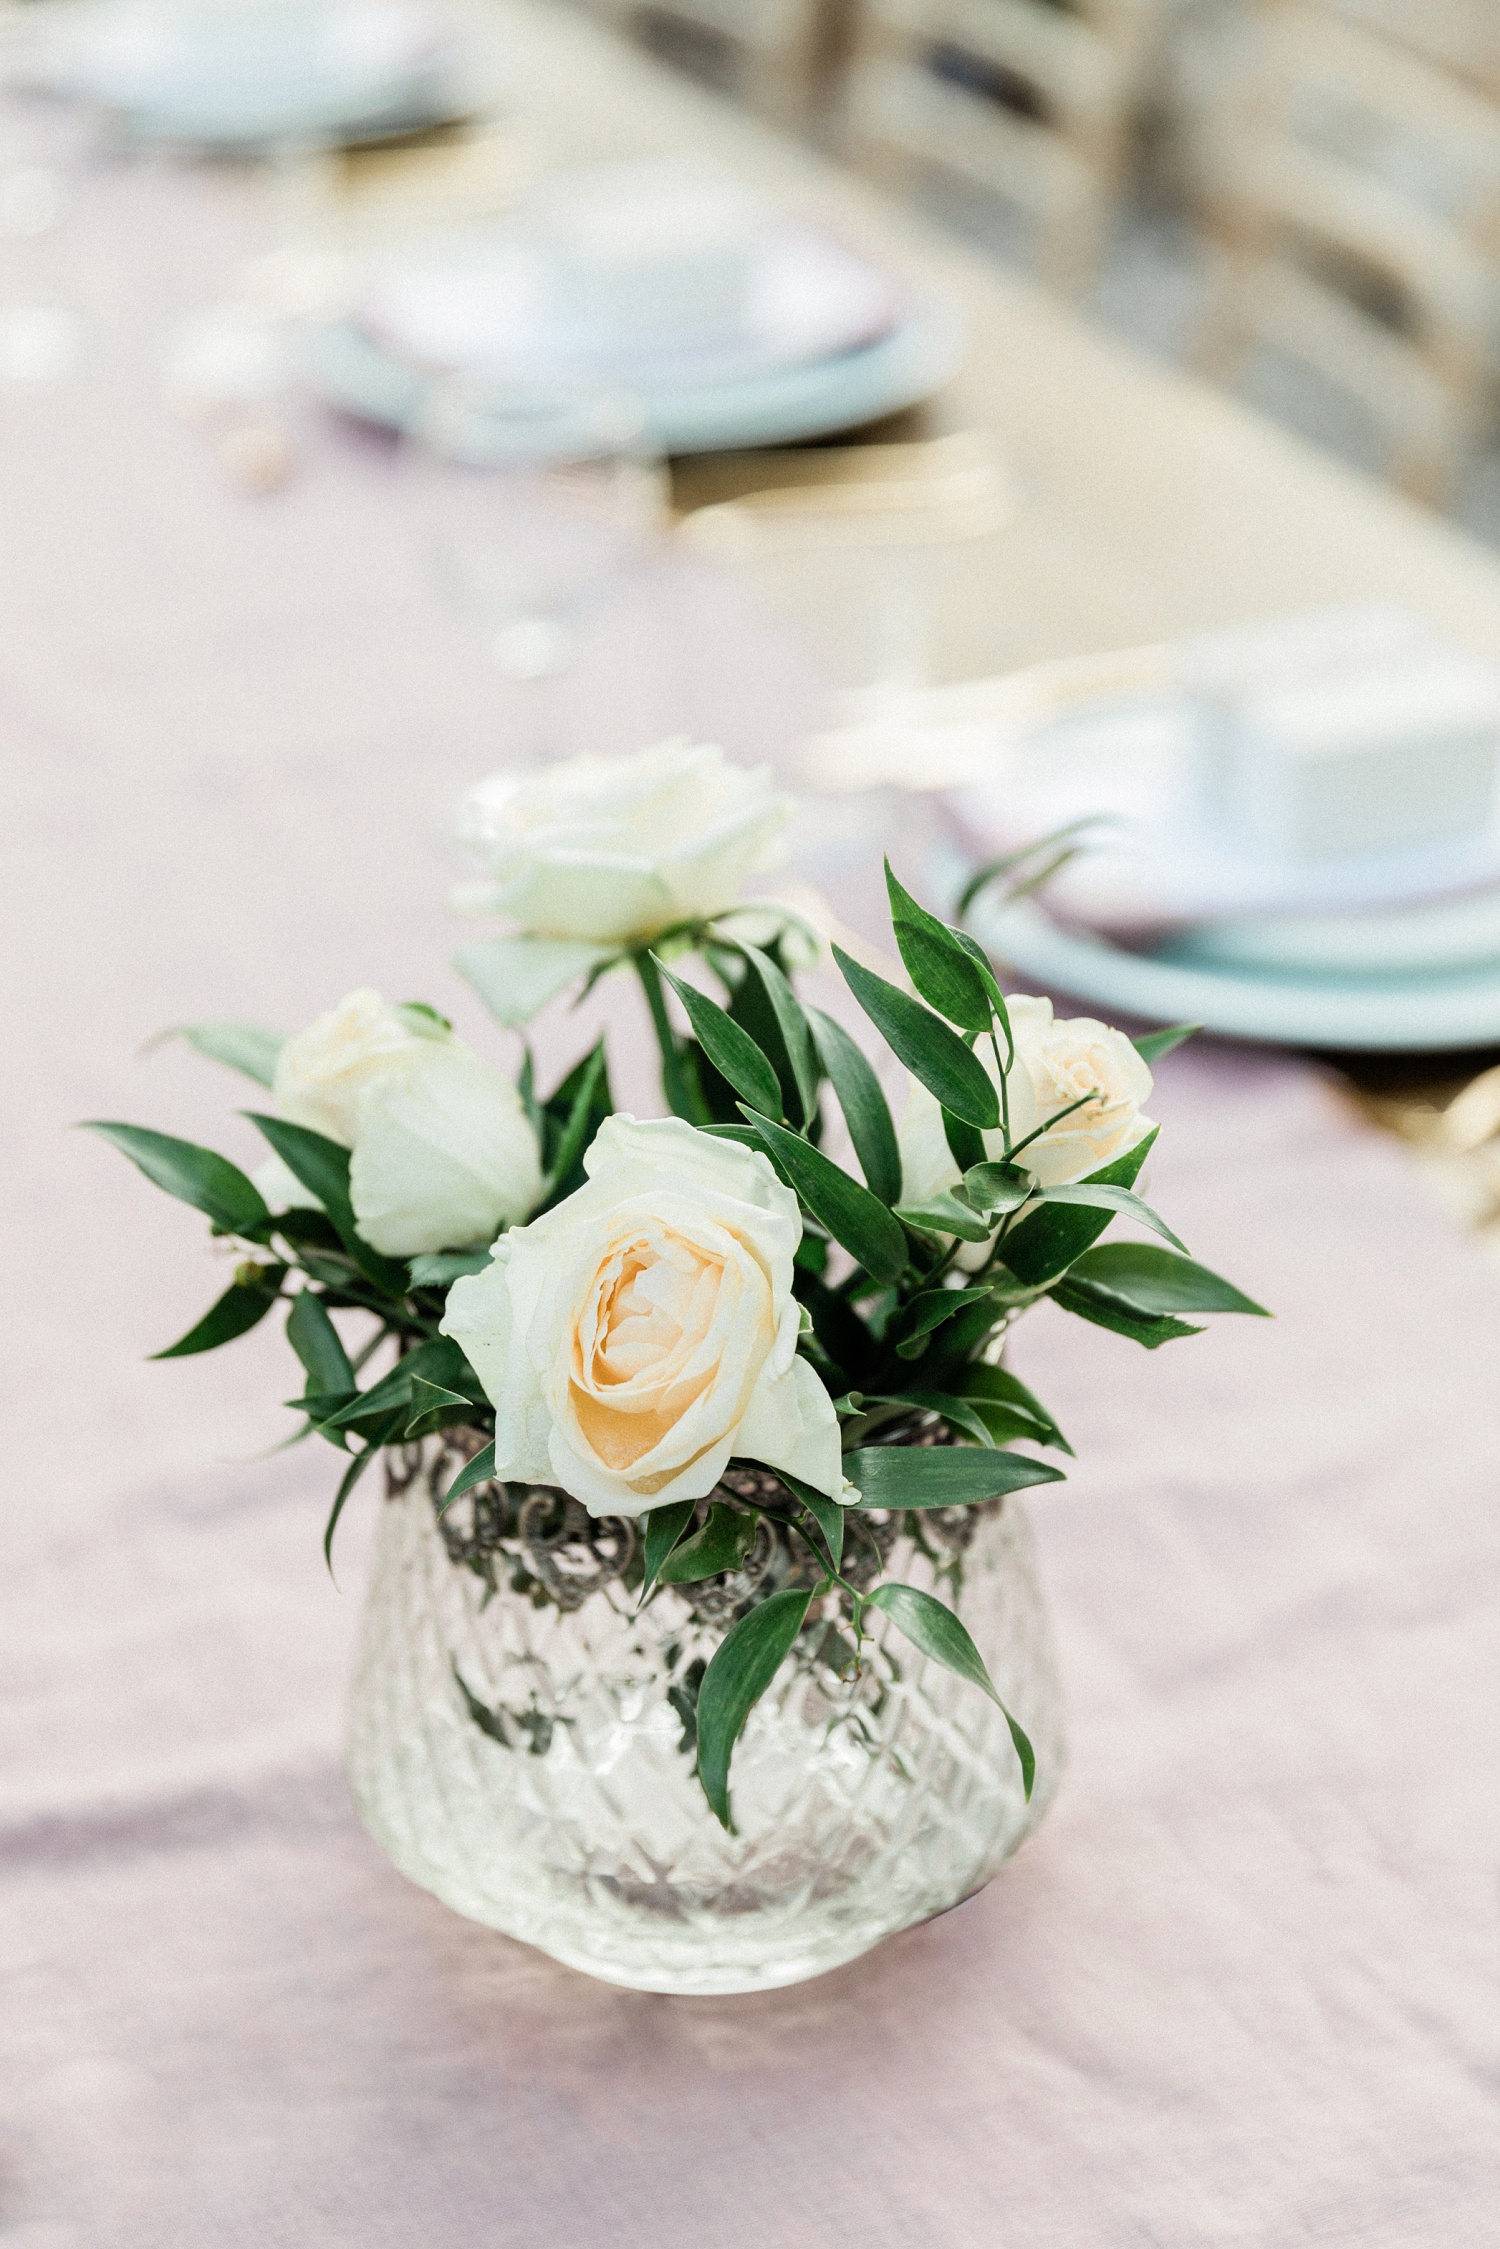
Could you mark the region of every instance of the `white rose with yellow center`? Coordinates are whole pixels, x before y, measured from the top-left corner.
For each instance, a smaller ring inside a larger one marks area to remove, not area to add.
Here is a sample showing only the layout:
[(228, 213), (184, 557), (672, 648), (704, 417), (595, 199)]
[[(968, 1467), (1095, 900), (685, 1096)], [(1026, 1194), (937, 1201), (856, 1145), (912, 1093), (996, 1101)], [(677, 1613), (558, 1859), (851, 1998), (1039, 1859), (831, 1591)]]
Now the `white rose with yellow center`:
[(504, 914), (528, 934), (608, 945), (640, 942), (679, 921), (713, 917), (732, 905), (747, 877), (769, 865), (792, 802), (774, 789), (768, 769), (743, 769), (728, 762), (719, 748), (679, 739), (621, 758), (577, 757), (528, 776), (496, 775), (473, 790), (460, 814), (460, 831), (494, 879), (459, 894), (465, 907)]
[(796, 1353), (801, 1313), (792, 1292), (793, 1257), (801, 1236), (800, 1207), (762, 1154), (671, 1119), (645, 1122), (620, 1113), (604, 1122), (584, 1160), (588, 1183), (537, 1221), (500, 1237), (489, 1267), (453, 1284), (443, 1327), (462, 1346), (496, 1408), (496, 1476), (559, 1486), (596, 1514), (635, 1517), (658, 1505), (708, 1495), (733, 1455), (753, 1459), (833, 1495), (841, 1489), (839, 1428), (830, 1397), (812, 1367)]
[[(1149, 1068), (1125, 1035), (1091, 1018), (1058, 1019), (1046, 998), (1012, 994), (1006, 998), (1016, 1052), (1008, 1084), (1012, 1144), (1046, 1127), (1017, 1158), (1045, 1186), (1076, 1182), (1128, 1152), (1155, 1128), (1141, 1110), (1155, 1082)], [(946, 1141), (939, 1102), (913, 1080), (898, 1134), (902, 1159), (904, 1200), (914, 1204), (956, 1184), (961, 1175)], [(1003, 1156), (1005, 1136), (998, 1130), (983, 1134), (987, 1157)], [(972, 1270), (985, 1261), (986, 1250), (975, 1244), (961, 1252), (959, 1262)], [(999, 1067), (987, 1042), (976, 1050), (998, 1085)]]
[[(540, 1198), (543, 1180), (538, 1140), (516, 1089), (504, 1074), (455, 1037), (441, 1019), (418, 1007), (389, 1007), (374, 990), (360, 989), (282, 1046), (272, 1089), (279, 1114), (351, 1149), (350, 1196), (360, 1233), (380, 1253), (394, 1258), (489, 1243), (502, 1225), (524, 1220)], [(255, 1176), (263, 1194), (277, 1205), (307, 1203), (312, 1199), (276, 1157)]]

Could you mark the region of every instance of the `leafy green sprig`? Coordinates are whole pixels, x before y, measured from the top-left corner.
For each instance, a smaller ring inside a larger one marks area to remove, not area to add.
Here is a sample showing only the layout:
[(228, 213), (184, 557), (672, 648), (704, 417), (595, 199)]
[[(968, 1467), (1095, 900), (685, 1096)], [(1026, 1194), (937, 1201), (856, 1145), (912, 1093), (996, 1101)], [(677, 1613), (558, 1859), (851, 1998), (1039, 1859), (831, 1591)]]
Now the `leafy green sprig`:
[[(981, 1503), (1061, 1474), (1013, 1444), (1070, 1450), (1052, 1414), (996, 1360), (998, 1342), (1017, 1314), (1041, 1299), (1148, 1347), (1201, 1331), (1177, 1316), (1184, 1311), (1260, 1313), (1261, 1307), (1189, 1257), (1177, 1235), (1133, 1189), (1155, 1134), (1083, 1181), (1047, 1188), (1022, 1162), (1028, 1147), (1095, 1093), (1013, 1138), (1009, 1084), (1017, 1054), (1007, 1007), (989, 962), (968, 932), (940, 922), (907, 892), (886, 864), (894, 935), (914, 991), (904, 992), (836, 947), (833, 955), (853, 996), (891, 1050), (936, 1099), (960, 1181), (924, 1204), (904, 1202), (897, 1132), (874, 1070), (842, 1025), (803, 1005), (775, 954), (717, 933), (701, 950), (725, 992), (721, 1002), (651, 954), (641, 968), (662, 1048), (667, 1099), (700, 1128), (762, 1150), (799, 1200), (805, 1224), (792, 1284), (806, 1314), (802, 1348), (836, 1398), (854, 1507), (908, 1512)], [(889, 1584), (862, 1594), (843, 1577), (823, 1517), (833, 1503), (800, 1490), (808, 1539), (819, 1525), (827, 1574), (818, 1587), (772, 1594), (732, 1627), (704, 1673), (697, 1714), (699, 1772), (718, 1817), (729, 1823), (728, 1772), (735, 1739), (824, 1594), (847, 1603), (858, 1647), (867, 1610), (878, 1607), (930, 1657), (995, 1693), (971, 1640), (946, 1605), (916, 1588)], [(736, 1567), (746, 1517), (725, 1506), (686, 1537), (693, 1507), (659, 1509), (646, 1517), (648, 1585)], [(821, 1149), (825, 1088), (840, 1109), (864, 1177), (860, 1182)], [(958, 1442), (941, 1448), (888, 1442), (914, 1415)], [(1115, 1217), (1126, 1217), (1169, 1244), (1095, 1244)], [(1150, 1060), (1189, 1034), (1180, 1029), (1137, 1042)], [(1006, 1712), (1030, 1793), (1033, 1760), (1022, 1730)], [(954, 1270), (964, 1244), (987, 1248), (977, 1275)], [(677, 995), (690, 1029), (683, 1039), (667, 1018), (665, 989)], [(829, 1278), (835, 1247), (849, 1260), (841, 1279)], [(984, 1042), (995, 1060), (993, 1073), (975, 1051)], [(999, 1133), (1001, 1153), (991, 1156), (985, 1135)]]
[[(668, 1106), (699, 1129), (759, 1149), (797, 1197), (804, 1219), (792, 1284), (804, 1317), (799, 1347), (827, 1386), (842, 1426), (844, 1491), (824, 1495), (781, 1473), (792, 1509), (739, 1499), (671, 1503), (644, 1516), (645, 1594), (738, 1570), (754, 1537), (756, 1511), (777, 1514), (814, 1557), (813, 1583), (772, 1592), (730, 1628), (703, 1673), (696, 1711), (698, 1770), (715, 1815), (730, 1825), (729, 1768), (738, 1734), (820, 1604), (847, 1612), (857, 1654), (876, 1610), (927, 1655), (1000, 1700), (965, 1626), (937, 1596), (896, 1582), (862, 1588), (842, 1569), (845, 1523), (875, 1509), (919, 1525), (923, 1510), (979, 1505), (1062, 1473), (1016, 1445), (1072, 1453), (1052, 1413), (997, 1360), (1006, 1329), (1039, 1300), (1150, 1348), (1201, 1331), (1183, 1316), (1263, 1310), (1192, 1257), (1135, 1187), (1155, 1134), (1077, 1183), (1045, 1187), (1022, 1159), (1070, 1110), (1015, 1138), (1009, 1087), (1017, 1053), (1009, 1012), (990, 963), (970, 935), (925, 911), (886, 867), (895, 938), (913, 990), (904, 991), (834, 947), (844, 981), (873, 1027), (936, 1101), (959, 1179), (920, 1204), (905, 1201), (897, 1133), (875, 1070), (847, 1029), (796, 995), (779, 939), (762, 948), (735, 934), (731, 918), (678, 924), (645, 946), (607, 948), (534, 938), (500, 939), (462, 954), (458, 964), (504, 1022), (519, 1025), (564, 987), (625, 964), (639, 976), (659, 1044)], [(325, 1531), (325, 1554), (349, 1495), (381, 1449), (458, 1426), (492, 1431), (494, 1414), (460, 1346), (438, 1332), (449, 1286), (488, 1261), (488, 1247), (392, 1261), (361, 1239), (349, 1197), (349, 1151), (283, 1119), (251, 1111), (252, 1121), (308, 1193), (308, 1203), (274, 1213), (248, 1177), (214, 1151), (125, 1124), (96, 1125), (152, 1179), (246, 1249), (229, 1290), (163, 1358), (213, 1349), (258, 1325), (278, 1302), (288, 1302), (287, 1336), (304, 1372), (298, 1438), (316, 1433), (349, 1457)], [(539, 1137), (545, 1171), (544, 1210), (582, 1184), (582, 1156), (613, 1105), (601, 1043), (542, 1101), (527, 1052), (518, 1087)], [(268, 1085), (279, 1041), (245, 1025), (189, 1026), (195, 1047)], [(827, 1101), (840, 1110), (863, 1178), (834, 1163), (822, 1146)], [(478, 1450), (443, 1497), (442, 1509), (496, 1473), (493, 1441)], [(694, 951), (720, 982), (721, 1001), (672, 969)], [(355, 1311), (374, 1323), (352, 1357), (333, 1316)], [(1004, 1712), (1029, 1796), (1035, 1760), (1023, 1728)], [(1100, 1241), (1115, 1218), (1127, 1218), (1159, 1240)], [(1189, 1033), (1182, 1027), (1135, 1042), (1152, 1061)], [(390, 1364), (365, 1388), (359, 1376), (384, 1349)], [(982, 1247), (976, 1271), (958, 1269), (962, 1250)], [(686, 1015), (686, 1035), (671, 1022), (669, 991)]]
[[(319, 1133), (252, 1110), (247, 1116), (307, 1194), (307, 1202), (274, 1212), (247, 1174), (212, 1149), (133, 1125), (99, 1121), (88, 1126), (120, 1148), (158, 1187), (207, 1216), (213, 1236), (240, 1244), (245, 1252), (230, 1286), (194, 1327), (154, 1357), (180, 1358), (220, 1347), (257, 1327), (279, 1303), (287, 1307), (286, 1334), (305, 1376), (302, 1393), (286, 1402), (303, 1420), (291, 1443), (315, 1434), (350, 1456), (325, 1528), (324, 1551), (330, 1565), (334, 1532), (345, 1505), (366, 1469), (385, 1447), (458, 1425), (492, 1429), (493, 1409), (459, 1345), (438, 1333), (450, 1284), (489, 1262), (489, 1246), (395, 1260), (376, 1252), (358, 1232), (349, 1189), (350, 1151)], [(519, 1088), (538, 1137), (545, 1171), (539, 1214), (583, 1183), (582, 1156), (613, 1105), (602, 1042), (583, 1058), (544, 1102), (535, 1096), (528, 1053)], [(271, 1034), (234, 1024), (209, 1024), (182, 1031), (196, 1049), (269, 1086), (280, 1041)], [(367, 1314), (374, 1324), (351, 1358), (333, 1314)], [(379, 1354), (395, 1361), (370, 1387), (360, 1390), (358, 1375)]]

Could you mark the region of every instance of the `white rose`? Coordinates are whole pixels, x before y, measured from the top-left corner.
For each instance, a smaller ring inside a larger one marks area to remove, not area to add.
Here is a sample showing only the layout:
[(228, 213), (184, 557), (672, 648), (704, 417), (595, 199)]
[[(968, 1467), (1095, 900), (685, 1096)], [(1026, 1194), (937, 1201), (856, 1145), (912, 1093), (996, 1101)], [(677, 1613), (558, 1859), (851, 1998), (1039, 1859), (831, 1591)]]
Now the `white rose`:
[(413, 1029), (413, 1019), (385, 1003), (377, 991), (361, 987), (282, 1045), (276, 1061), (272, 1091), (278, 1113), (289, 1122), (298, 1123), (346, 1146), (353, 1145), (356, 1105), (361, 1091), (403, 1054), (424, 1042), (427, 1028)]
[[(1153, 1074), (1127, 1036), (1091, 1018), (1055, 1019), (1050, 1000), (1019, 995), (1007, 1000), (1018, 1066), (1011, 1074), (1012, 1139), (1021, 1139), (1066, 1108), (1073, 1112), (1034, 1141), (1020, 1159), (1045, 1186), (1073, 1182), (1126, 1154), (1155, 1128), (1141, 1112), (1153, 1089)], [(1075, 1108), (1071, 1106), (1090, 1093), (1096, 1097)]]
[[(282, 1046), (274, 1075), (273, 1095), (280, 1115), (351, 1148), (350, 1196), (361, 1235), (385, 1256), (402, 1257), (491, 1241), (501, 1225), (524, 1220), (541, 1195), (542, 1173), (537, 1136), (511, 1081), (421, 1009), (389, 1007), (374, 990), (360, 989)], [(272, 1207), (312, 1204), (315, 1199), (274, 1156), (254, 1177)]]
[(644, 1122), (619, 1113), (603, 1123), (584, 1161), (589, 1183), (534, 1223), (500, 1237), (490, 1267), (453, 1284), (443, 1328), (462, 1345), (496, 1408), (496, 1472), (501, 1478), (557, 1485), (595, 1513), (635, 1517), (656, 1506), (709, 1494), (733, 1454), (753, 1458), (832, 1495), (841, 1489), (840, 1434), (827, 1389), (796, 1349), (800, 1318), (790, 1282), (802, 1225), (798, 1205), (763, 1155), (672, 1119)]
[(713, 917), (733, 903), (745, 878), (769, 865), (776, 836), (791, 811), (791, 800), (775, 791), (767, 768), (746, 770), (727, 763), (721, 750), (682, 739), (621, 758), (579, 757), (527, 776), (495, 775), (472, 791), (460, 815), (460, 832), (486, 864), (495, 882), (480, 893), (466, 887), (462, 903), (506, 914), (526, 933), (606, 944), (640, 942), (678, 920)]
[(501, 1071), (454, 1038), (420, 1042), (364, 1088), (357, 1102), (349, 1192), (361, 1236), (383, 1255), (400, 1257), (491, 1242), (500, 1226), (524, 1221), (542, 1195), (543, 1178), (537, 1136), (515, 1087)]
[[(1131, 1149), (1154, 1128), (1141, 1111), (1153, 1088), (1152, 1074), (1127, 1037), (1092, 1018), (1056, 1019), (1048, 999), (1012, 994), (1007, 999), (1017, 1058), (1008, 1078), (1012, 1143), (1021, 1140), (1086, 1094), (1097, 1095), (1025, 1147), (1018, 1160), (1046, 1186), (1080, 1180)], [(903, 1166), (903, 1197), (909, 1204), (923, 1201), (958, 1182), (960, 1173), (947, 1144), (939, 1102), (921, 1085), (913, 1080), (898, 1134)], [(983, 1135), (987, 1156), (998, 1159), (1004, 1152), (1004, 1135), (998, 1130)], [(977, 1049), (993, 1080), (1000, 1077), (993, 1053), (987, 1045)], [(971, 1267), (984, 1261), (983, 1249), (961, 1253), (960, 1262)]]

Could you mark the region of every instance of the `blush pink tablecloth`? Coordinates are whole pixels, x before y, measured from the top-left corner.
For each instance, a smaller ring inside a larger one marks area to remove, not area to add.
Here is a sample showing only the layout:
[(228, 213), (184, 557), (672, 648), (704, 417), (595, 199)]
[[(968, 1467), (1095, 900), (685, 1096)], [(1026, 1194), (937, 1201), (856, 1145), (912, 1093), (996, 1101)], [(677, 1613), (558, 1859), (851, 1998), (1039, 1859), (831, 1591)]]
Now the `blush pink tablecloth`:
[[(1206, 1048), (1163, 1065), (1154, 1194), (1195, 1250), (1277, 1309), (1152, 1357), (1048, 1312), (1027, 1324), (1017, 1360), (1074, 1437), (1078, 1467), (1033, 1507), (1072, 1700), (1072, 1766), (1046, 1827), (985, 1895), (813, 1986), (736, 2001), (670, 2001), (609, 1990), (454, 1916), (395, 1875), (354, 1823), (339, 1771), (340, 1722), (370, 1494), (350, 1524), (336, 1592), (318, 1555), (330, 1456), (256, 1457), (284, 1434), (285, 1345), (269, 1330), (206, 1360), (146, 1366), (221, 1284), (197, 1224), (69, 1122), (117, 1114), (254, 1152), (238, 1083), (179, 1047), (133, 1058), (162, 1023), (225, 1015), (294, 1026), (359, 982), (451, 1005), (477, 1041), (495, 1038), (446, 966), (444, 810), (523, 724), (515, 698), (425, 586), (391, 497), (388, 449), (357, 431), (313, 427), (300, 481), (263, 504), (234, 497), (196, 438), (161, 413), (152, 360), (165, 307), (206, 294), (249, 223), (232, 184), (115, 173), (58, 259), (55, 290), (87, 315), (93, 355), (73, 382), (7, 399), (0, 423), (0, 738), (5, 749), (9, 1460), (0, 1644), (0, 2239), (30, 2249), (834, 2249), (1194, 2249), (1204, 2243), (1428, 2249), (1500, 2239), (1500, 1760), (1497, 1268), (1423, 1203), (1406, 1162), (1296, 1061)], [(682, 726), (750, 756), (785, 752), (813, 692), (798, 655), (711, 580), (674, 565), (605, 618), (557, 701), (569, 740), (620, 749)], [(623, 1083), (644, 1085), (636, 1018), (610, 1013)], [(872, 885), (839, 875), (842, 909), (879, 938)], [(825, 827), (813, 871), (828, 874), (842, 837)]]

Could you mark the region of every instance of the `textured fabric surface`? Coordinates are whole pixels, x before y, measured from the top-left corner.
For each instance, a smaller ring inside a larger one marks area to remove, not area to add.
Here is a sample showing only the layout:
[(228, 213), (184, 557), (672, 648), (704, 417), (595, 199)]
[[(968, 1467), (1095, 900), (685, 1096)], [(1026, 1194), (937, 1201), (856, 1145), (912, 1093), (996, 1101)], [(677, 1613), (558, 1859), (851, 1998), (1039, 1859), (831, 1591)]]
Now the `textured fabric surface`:
[[(88, 317), (91, 355), (73, 382), (8, 399), (0, 436), (0, 720), (5, 766), (8, 1489), (0, 1613), (0, 2237), (22, 2249), (570, 2249), (834, 2249), (1194, 2249), (1198, 2243), (1415, 2248), (1495, 2240), (1500, 2192), (1497, 1348), (1500, 1283), (1472, 1244), (1422, 1205), (1403, 1156), (1362, 1127), (1309, 1068), (1267, 1055), (1188, 1049), (1159, 1072), (1153, 1194), (1194, 1249), (1278, 1311), (1151, 1356), (1047, 1311), (1027, 1324), (1015, 1360), (1078, 1446), (1069, 1481), (1032, 1504), (1071, 1697), (1072, 1764), (1047, 1825), (985, 1895), (817, 1984), (745, 2000), (667, 2001), (605, 1989), (453, 1916), (392, 1872), (354, 1824), (339, 1771), (341, 1711), (372, 1494), (352, 1510), (334, 1589), (318, 1554), (332, 1460), (309, 1446), (275, 1458), (290, 1360), (269, 1328), (206, 1360), (145, 1365), (223, 1285), (197, 1222), (69, 1122), (122, 1115), (253, 1155), (244, 1086), (178, 1046), (133, 1058), (163, 1023), (228, 1015), (294, 1027), (358, 982), (448, 1005), (484, 1052), (507, 1051), (447, 968), (445, 808), (533, 719), (424, 583), (392, 493), (389, 448), (357, 431), (310, 423), (300, 480), (264, 504), (233, 497), (195, 436), (163, 417), (152, 364), (161, 322), (254, 242), (253, 212), (233, 180), (111, 173), (57, 252), (53, 289)], [(675, 563), (617, 601), (546, 705), (556, 739), (618, 749), (684, 726), (747, 756), (784, 752), (811, 703), (802, 661), (715, 582)], [(914, 854), (910, 817), (874, 807), (819, 835), (814, 874), (882, 839)], [(639, 1014), (606, 995), (621, 1094), (646, 1098)], [(878, 938), (874, 886), (839, 876), (841, 910)], [(544, 1076), (585, 1036), (593, 1014), (548, 1025)]]

